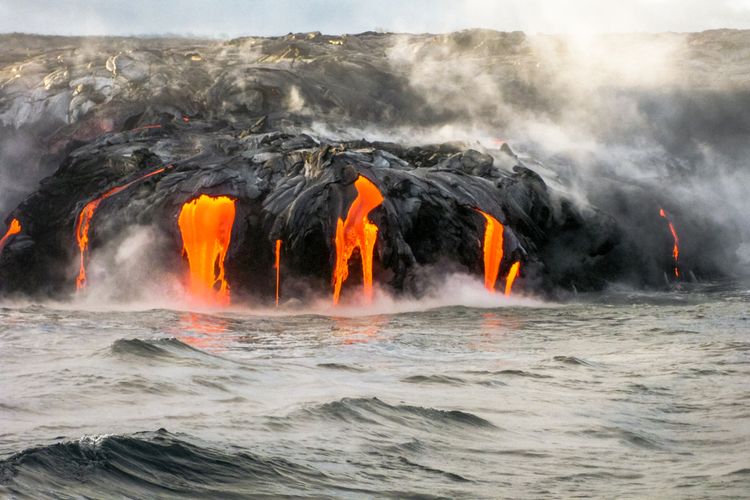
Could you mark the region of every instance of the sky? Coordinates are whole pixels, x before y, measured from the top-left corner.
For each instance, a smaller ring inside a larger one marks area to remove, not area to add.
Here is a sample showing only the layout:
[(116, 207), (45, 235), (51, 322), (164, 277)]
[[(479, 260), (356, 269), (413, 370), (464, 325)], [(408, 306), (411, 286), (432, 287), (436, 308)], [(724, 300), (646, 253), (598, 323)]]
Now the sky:
[(357, 33), (370, 30), (422, 33), (427, 32), (438, 33), (470, 28), (485, 28), (503, 31), (524, 31), (528, 33), (582, 33), (692, 31), (721, 28), (750, 28), (750, 0), (372, 0), (366, 1), (344, 0), (92, 0), (0, 0), (0, 31), (71, 35), (129, 35), (162, 34), (192, 35), (215, 38), (227, 38), (248, 35), (272, 36), (295, 32), (319, 31), (328, 34)]

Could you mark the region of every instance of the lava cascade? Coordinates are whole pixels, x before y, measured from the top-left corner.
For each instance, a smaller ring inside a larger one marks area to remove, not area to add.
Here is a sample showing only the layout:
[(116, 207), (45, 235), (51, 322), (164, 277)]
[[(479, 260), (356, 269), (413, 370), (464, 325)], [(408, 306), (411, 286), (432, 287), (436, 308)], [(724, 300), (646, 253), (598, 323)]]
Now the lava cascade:
[(19, 220), (14, 218), (11, 222), (4, 236), (0, 240), (0, 253), (1, 253), (10, 237), (21, 232), (22, 228)]
[(510, 296), (513, 284), (519, 273), (521, 264), (520, 261), (515, 261), (512, 265), (506, 278), (505, 293), (504, 291), (505, 296)]
[(280, 256), (282, 241), (280, 240), (276, 240), (275, 247), (275, 263), (274, 267), (276, 272), (276, 282), (275, 305), (277, 306), (279, 305), (280, 289)]
[(667, 220), (669, 228), (673, 238), (674, 242), (672, 254), (674, 262), (674, 274), (676, 278), (679, 278), (680, 276), (678, 264), (679, 254), (679, 239), (671, 219), (667, 214), (663, 208), (660, 208), (659, 215)]
[(88, 249), (89, 241), (89, 234), (92, 219), (98, 207), (102, 201), (126, 189), (132, 185), (140, 181), (165, 171), (165, 166), (149, 173), (123, 185), (115, 187), (109, 190), (102, 195), (86, 204), (79, 214), (76, 224), (75, 231), (80, 254), (80, 260), (79, 273), (76, 279), (76, 286), (77, 290), (81, 290), (86, 287), (87, 277), (85, 267), (85, 257)]
[(187, 256), (189, 267), (188, 283), (190, 295), (204, 305), (217, 306), (224, 306), (229, 304), (230, 297), (228, 284), (225, 278), (224, 261), (230, 244), (232, 228), (235, 216), (235, 200), (226, 196), (213, 197), (206, 195), (203, 195), (184, 204), (179, 214), (178, 223), (183, 241), (183, 254)]
[(373, 252), (379, 228), (368, 219), (369, 213), (383, 202), (384, 198), (374, 183), (365, 177), (360, 175), (354, 184), (358, 194), (350, 207), (345, 220), (338, 218), (335, 238), (336, 258), (333, 276), (334, 289), (333, 300), (334, 304), (338, 304), (342, 285), (348, 276), (349, 261), (355, 249), (359, 249), (362, 267), (363, 279), (363, 290), (366, 300), (371, 301), (373, 292), (372, 275)]
[(486, 222), (483, 246), (484, 262), (485, 288), (489, 291), (494, 292), (498, 274), (503, 255), (503, 243), (504, 225), (492, 216), (481, 210), (477, 209), (485, 218)]

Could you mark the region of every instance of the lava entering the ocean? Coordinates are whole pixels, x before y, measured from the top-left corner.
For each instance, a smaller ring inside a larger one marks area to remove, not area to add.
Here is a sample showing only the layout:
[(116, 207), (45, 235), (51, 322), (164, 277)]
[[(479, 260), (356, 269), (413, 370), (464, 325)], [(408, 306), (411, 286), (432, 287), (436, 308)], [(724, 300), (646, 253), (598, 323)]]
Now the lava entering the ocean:
[(334, 304), (338, 304), (342, 285), (348, 276), (349, 261), (355, 249), (359, 249), (362, 267), (363, 279), (363, 289), (366, 300), (371, 301), (373, 292), (372, 275), (373, 252), (379, 228), (368, 219), (369, 213), (383, 202), (384, 198), (375, 184), (361, 174), (354, 183), (358, 195), (350, 207), (345, 221), (339, 218), (337, 224), (335, 239), (336, 259), (333, 275), (334, 292), (333, 297)]
[(280, 291), (280, 254), (281, 250), (282, 240), (278, 239), (277, 238), (275, 246), (275, 263), (274, 267), (276, 271), (276, 285), (275, 304), (278, 308), (279, 303)]
[(505, 296), (510, 296), (513, 284), (519, 273), (521, 264), (520, 261), (515, 261), (512, 265), (506, 278), (505, 293), (504, 291)]
[[(489, 292), (496, 292), (496, 283), (504, 253), (503, 247), (504, 245), (504, 227), (502, 223), (492, 216), (480, 209), (476, 209), (486, 220), (484, 239), (483, 243), (484, 265), (485, 287)], [(516, 261), (512, 265), (506, 278), (504, 295), (510, 296), (513, 284), (520, 270), (521, 261)]]
[(475, 209), (485, 217), (486, 223), (483, 246), (484, 260), (484, 265), (485, 287), (488, 291), (494, 292), (497, 278), (502, 260), (503, 256), (503, 238), (504, 228), (503, 224), (493, 217), (480, 209)]
[(165, 171), (167, 167), (162, 167), (123, 185), (115, 187), (109, 190), (102, 195), (86, 204), (77, 217), (75, 232), (80, 254), (80, 264), (79, 273), (76, 279), (76, 286), (77, 290), (81, 290), (86, 287), (87, 277), (85, 267), (85, 256), (88, 248), (89, 240), (89, 233), (93, 216), (99, 205), (102, 201), (126, 189), (132, 185), (140, 181)]
[(1, 253), (10, 237), (21, 232), (22, 228), (19, 220), (14, 218), (11, 222), (4, 236), (0, 240), (0, 253)]
[(670, 231), (673, 237), (674, 242), (672, 254), (674, 262), (674, 273), (675, 277), (679, 279), (680, 275), (678, 264), (679, 254), (679, 239), (671, 219), (667, 214), (663, 208), (660, 208), (659, 215), (667, 220)]
[(213, 197), (206, 195), (203, 195), (184, 204), (179, 215), (178, 222), (183, 241), (183, 253), (187, 256), (189, 267), (189, 290), (192, 297), (205, 305), (224, 306), (229, 304), (229, 286), (225, 278), (224, 261), (230, 244), (232, 228), (235, 216), (235, 200), (226, 196)]

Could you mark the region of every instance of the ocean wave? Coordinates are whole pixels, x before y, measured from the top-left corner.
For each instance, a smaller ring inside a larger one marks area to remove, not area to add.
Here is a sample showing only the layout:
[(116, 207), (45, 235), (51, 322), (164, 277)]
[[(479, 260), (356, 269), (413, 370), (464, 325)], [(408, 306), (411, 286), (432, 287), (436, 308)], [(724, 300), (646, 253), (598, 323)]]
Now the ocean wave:
[(549, 375), (545, 375), (518, 369), (506, 369), (502, 370), (475, 370), (465, 371), (464, 373), (476, 375), (488, 375), (510, 377), (523, 377), (539, 379), (548, 379), (553, 377)]
[(62, 442), (23, 450), (0, 462), (0, 484), (12, 495), (20, 498), (61, 497), (141, 497), (145, 498), (182, 496), (203, 497), (244, 498), (249, 491), (256, 495), (290, 495), (314, 488), (318, 491), (326, 486), (327, 474), (306, 465), (297, 464), (282, 458), (263, 456), (248, 451), (232, 452), (196, 442), (188, 436), (176, 435), (161, 429), (155, 432), (145, 432), (128, 435), (86, 436), (78, 440)]
[(414, 375), (401, 379), (402, 382), (417, 384), (436, 384), (457, 386), (466, 384), (466, 381), (460, 378), (444, 375)]
[(126, 339), (117, 339), (110, 346), (107, 354), (122, 359), (130, 361), (136, 360), (160, 361), (172, 363), (197, 364), (237, 363), (233, 361), (193, 347), (173, 337), (165, 338), (143, 339), (138, 338)]
[(338, 363), (328, 362), (330, 363), (318, 363), (317, 366), (323, 368), (334, 370), (346, 371), (355, 372), (362, 372), (366, 371), (365, 369), (357, 366)]
[(581, 431), (571, 431), (572, 434), (577, 434), (584, 435), (591, 438), (609, 440), (614, 439), (619, 441), (624, 444), (638, 448), (643, 448), (653, 450), (663, 450), (667, 449), (667, 443), (655, 435), (642, 429), (632, 429), (608, 426), (592, 429), (588, 429)]
[(132, 339), (118, 339), (110, 347), (112, 353), (116, 355), (149, 357), (151, 358), (168, 356), (169, 357), (192, 351), (200, 352), (175, 338), (168, 338), (150, 339), (146, 340), (137, 338)]
[(554, 356), (553, 360), (564, 364), (591, 367), (596, 367), (597, 364), (584, 359), (573, 356)]
[(300, 410), (291, 415), (292, 418), (311, 418), (359, 424), (376, 425), (390, 425), (395, 424), (406, 427), (421, 429), (440, 427), (447, 427), (455, 429), (498, 429), (495, 425), (489, 421), (471, 413), (457, 410), (444, 410), (418, 406), (404, 405), (390, 405), (377, 398), (346, 398)]
[(404, 457), (399, 457), (400, 462), (404, 464), (418, 469), (422, 471), (443, 476), (453, 481), (462, 482), (470, 482), (470, 480), (458, 474), (432, 467), (427, 466), (410, 460)]

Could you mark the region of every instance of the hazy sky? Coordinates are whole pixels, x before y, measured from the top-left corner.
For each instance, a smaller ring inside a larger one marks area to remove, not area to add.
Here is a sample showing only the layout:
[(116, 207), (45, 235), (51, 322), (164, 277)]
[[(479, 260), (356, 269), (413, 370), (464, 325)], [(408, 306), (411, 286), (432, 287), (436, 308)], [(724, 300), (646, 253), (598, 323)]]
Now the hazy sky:
[(331, 34), (354, 33), (377, 29), (412, 32), (442, 32), (473, 27), (489, 28), (506, 31), (519, 30), (528, 32), (569, 33), (656, 31), (697, 31), (716, 28), (750, 28), (750, 0), (423, 0), (377, 0), (365, 1), (343, 0), (136, 0), (0, 0), (0, 32), (30, 32), (54, 34), (189, 34), (214, 37), (233, 37), (241, 35), (276, 35), (291, 32), (318, 31)]

